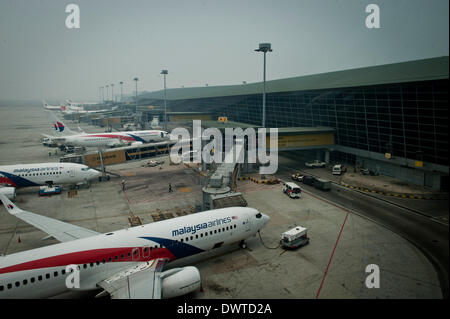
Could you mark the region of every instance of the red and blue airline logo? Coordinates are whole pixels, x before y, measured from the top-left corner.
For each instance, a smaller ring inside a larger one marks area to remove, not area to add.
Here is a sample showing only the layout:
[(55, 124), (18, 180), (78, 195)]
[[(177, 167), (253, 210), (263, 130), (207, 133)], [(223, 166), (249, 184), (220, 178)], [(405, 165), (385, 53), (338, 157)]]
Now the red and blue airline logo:
[(57, 122), (53, 124), (55, 131), (63, 132), (62, 131), (64, 130), (64, 126), (61, 122), (57, 121)]
[(7, 205), (9, 209), (13, 209), (15, 207), (13, 205), (9, 204)]

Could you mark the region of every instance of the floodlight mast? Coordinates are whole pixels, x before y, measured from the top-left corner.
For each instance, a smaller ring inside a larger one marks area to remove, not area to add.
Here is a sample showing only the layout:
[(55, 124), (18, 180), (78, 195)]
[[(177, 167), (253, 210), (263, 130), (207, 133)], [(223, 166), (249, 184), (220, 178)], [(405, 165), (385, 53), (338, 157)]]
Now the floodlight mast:
[(256, 49), (255, 51), (264, 53), (264, 57), (263, 78), (263, 100), (262, 121), (262, 127), (265, 128), (266, 116), (265, 108), (266, 102), (266, 53), (268, 52), (272, 52), (271, 45), (270, 43), (260, 43), (259, 45), (259, 49)]
[(136, 89), (135, 94), (136, 92), (135, 99), (135, 114), (137, 111), (138, 105), (137, 94), (138, 96), (137, 87), (137, 83), (139, 79), (136, 77), (133, 79), (136, 83)]
[(168, 70), (162, 70), (160, 74), (163, 74), (164, 76), (164, 111), (165, 109), (164, 116), (164, 128), (167, 132), (167, 113), (166, 96), (166, 75), (168, 74)]
[(110, 84), (111, 88), (111, 98), (114, 104), (115, 97), (114, 99), (114, 91), (113, 90), (114, 84)]

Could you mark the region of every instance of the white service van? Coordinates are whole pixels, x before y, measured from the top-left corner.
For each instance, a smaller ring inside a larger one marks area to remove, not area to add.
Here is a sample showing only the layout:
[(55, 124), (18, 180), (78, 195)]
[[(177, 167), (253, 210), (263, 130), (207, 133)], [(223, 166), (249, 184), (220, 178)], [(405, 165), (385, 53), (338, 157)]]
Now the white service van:
[(343, 170), (342, 169), (342, 165), (340, 164), (336, 164), (338, 165), (334, 165), (332, 169), (332, 174), (335, 175), (341, 175)]
[(301, 198), (301, 191), (300, 187), (297, 184), (290, 182), (287, 183), (286, 182), (283, 188), (283, 192), (287, 194), (290, 198)]

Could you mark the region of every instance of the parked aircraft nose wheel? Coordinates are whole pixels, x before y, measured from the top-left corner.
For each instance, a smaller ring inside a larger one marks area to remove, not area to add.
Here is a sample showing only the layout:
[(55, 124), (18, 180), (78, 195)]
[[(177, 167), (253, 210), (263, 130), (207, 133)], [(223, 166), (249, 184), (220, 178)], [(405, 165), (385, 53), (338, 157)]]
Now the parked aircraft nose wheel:
[(245, 240), (242, 240), (239, 244), (239, 245), (242, 249), (246, 249), (247, 248), (247, 244)]
[(106, 177), (107, 182), (108, 181), (110, 180), (110, 176), (108, 174)]

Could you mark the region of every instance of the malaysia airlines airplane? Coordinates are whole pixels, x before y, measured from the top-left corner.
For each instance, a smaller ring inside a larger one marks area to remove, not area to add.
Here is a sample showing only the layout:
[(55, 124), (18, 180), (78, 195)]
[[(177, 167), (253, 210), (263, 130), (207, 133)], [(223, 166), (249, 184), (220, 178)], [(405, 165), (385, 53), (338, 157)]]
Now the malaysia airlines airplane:
[(55, 111), (62, 111), (62, 110), (61, 106), (55, 106), (49, 105), (44, 99), (43, 101), (42, 100), (43, 104), (43, 105), (45, 109)]
[(87, 111), (85, 111), (83, 107), (74, 107), (63, 105), (60, 106), (60, 111), (64, 114), (74, 114), (78, 113), (83, 114), (87, 113)]
[(94, 114), (103, 113), (105, 112), (117, 110), (119, 107), (117, 106), (110, 109), (90, 110), (85, 110), (84, 107), (71, 106), (61, 105), (59, 110), (64, 114)]
[(96, 105), (100, 103), (98, 102), (85, 102), (81, 103), (73, 102), (72, 100), (68, 99), (67, 101), (66, 99), (66, 104), (70, 107), (82, 107), (86, 105)]
[(170, 135), (166, 131), (156, 130), (145, 130), (137, 131), (102, 133), (76, 133), (67, 128), (61, 120), (56, 119), (53, 125), (54, 130), (59, 134), (64, 132), (65, 130), (72, 135), (57, 136), (52, 136), (44, 134), (43, 135), (58, 144), (63, 145), (91, 147), (113, 147), (129, 145), (139, 145), (152, 142), (158, 142), (170, 139)]
[(97, 296), (109, 295), (115, 299), (156, 299), (177, 297), (198, 290), (201, 284), (200, 270), (192, 266), (171, 269), (163, 271), (165, 264), (227, 245), (242, 244), (246, 239), (255, 234), (267, 224), (270, 218), (253, 208), (235, 207), (212, 210), (112, 232), (101, 234), (94, 231), (22, 210), (7, 199), (4, 195), (0, 195), (0, 199), (10, 214), (42, 230), (62, 242), (57, 244), (0, 257), (0, 298), (33, 298), (68, 297), (75, 292), (83, 292), (103, 289)]
[(86, 182), (99, 176), (100, 172), (85, 165), (73, 163), (56, 163), (51, 163), (22, 164), (8, 165), (4, 165), (0, 166), (0, 194), (14, 196), (15, 193), (14, 188), (55, 184), (75, 184), (83, 182)]

